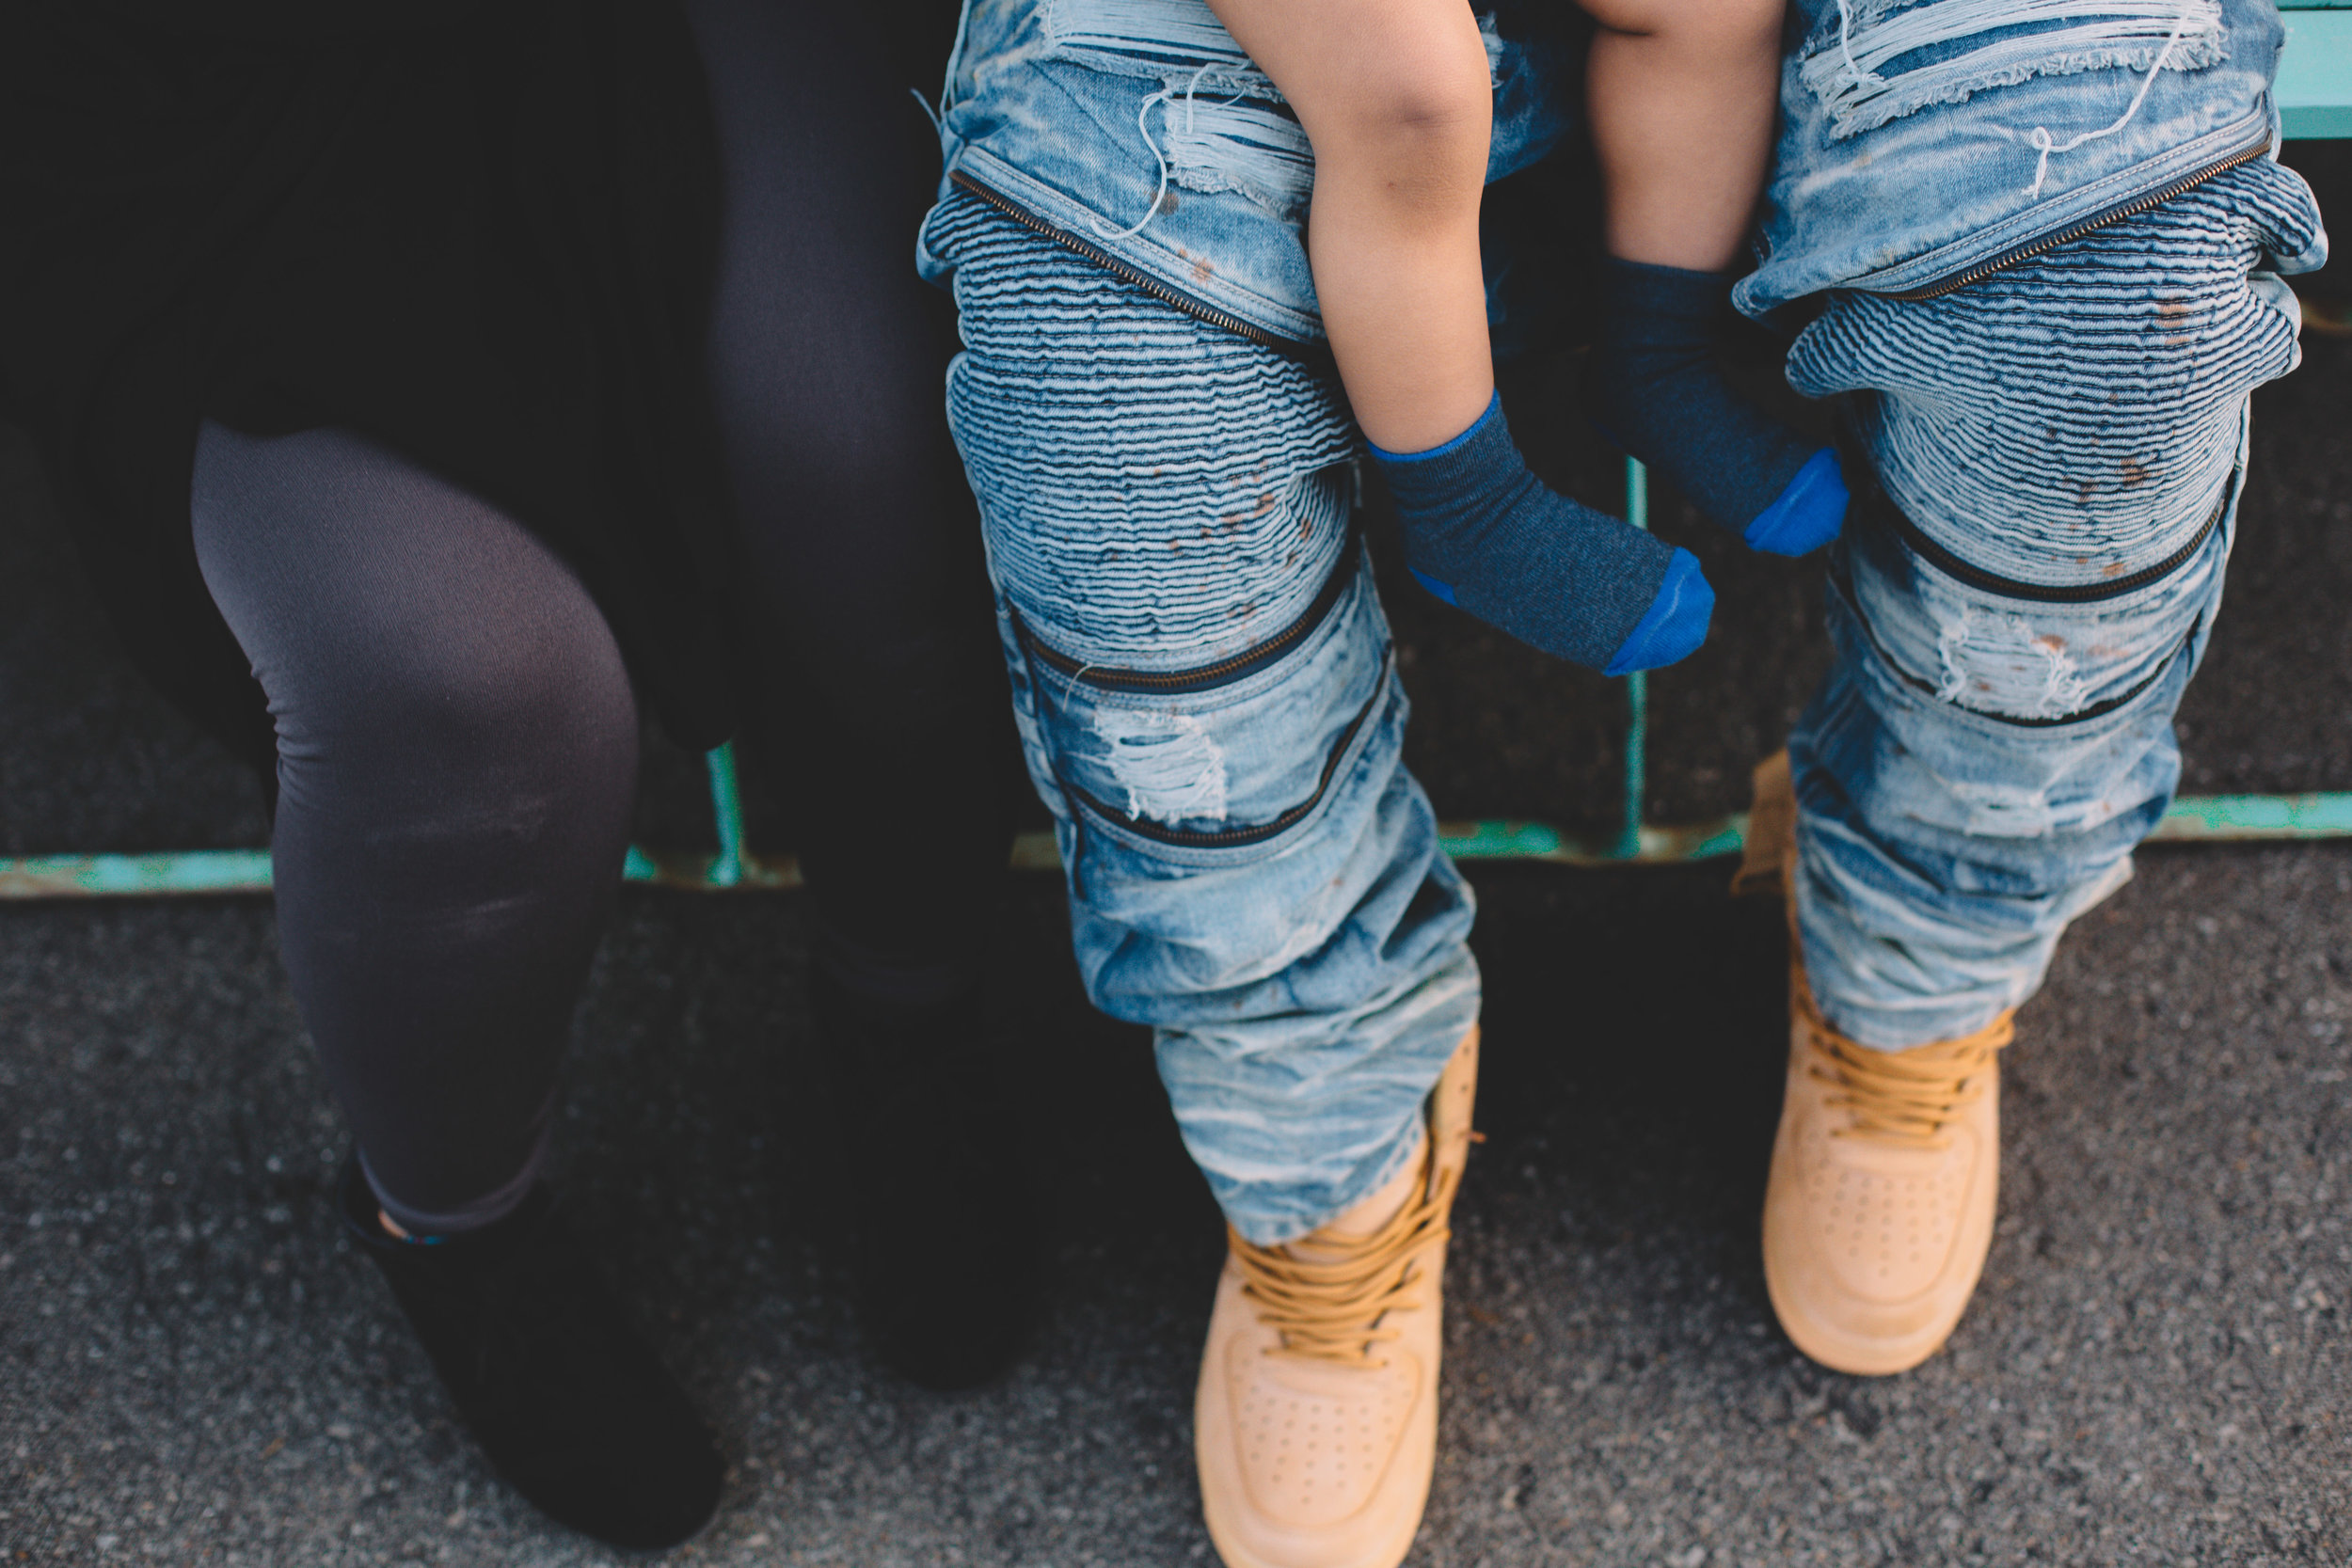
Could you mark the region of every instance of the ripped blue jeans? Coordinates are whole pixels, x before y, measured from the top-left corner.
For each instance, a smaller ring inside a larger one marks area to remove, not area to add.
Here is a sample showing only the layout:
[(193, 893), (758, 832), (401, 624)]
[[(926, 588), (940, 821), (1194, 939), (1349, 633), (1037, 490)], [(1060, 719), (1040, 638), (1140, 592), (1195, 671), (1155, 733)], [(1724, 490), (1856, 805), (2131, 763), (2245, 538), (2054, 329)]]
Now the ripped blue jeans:
[(1842, 291), (1789, 352), (1790, 383), (1810, 396), (1847, 395), (1850, 431), (1877, 478), (1832, 560), (1828, 614), (1836, 662), (1790, 738), (1799, 805), (1797, 905), (1806, 974), (1830, 1022), (1861, 1042), (1891, 1051), (1972, 1032), (2036, 991), (2064, 927), (2128, 879), (2131, 852), (2169, 806), (2181, 766), (2170, 720), (2215, 626), (2245, 472), (2249, 391), (2296, 364), (2297, 307), (2262, 261), (2325, 255), (2316, 209), (2298, 177), (2259, 158), (2154, 208), (1940, 297), (1910, 301)]
[(1439, 847), (1434, 812), (1399, 756), (1407, 710), (1384, 616), (1352, 517), (1357, 436), (1335, 377), (1173, 308), (958, 191), (926, 221), (923, 245), (951, 268), (965, 349), (948, 373), (949, 420), (979, 502), (1020, 732), (1033, 782), (1057, 820), (1080, 972), (1091, 1001), (1115, 1017), (1153, 1026), (1158, 1064), (1182, 1135), (1235, 1229), (1263, 1245), (1301, 1236), (1387, 1181), (1413, 1149), (1424, 1098), (1478, 1014), (1480, 976), (1467, 945), (1473, 898)]

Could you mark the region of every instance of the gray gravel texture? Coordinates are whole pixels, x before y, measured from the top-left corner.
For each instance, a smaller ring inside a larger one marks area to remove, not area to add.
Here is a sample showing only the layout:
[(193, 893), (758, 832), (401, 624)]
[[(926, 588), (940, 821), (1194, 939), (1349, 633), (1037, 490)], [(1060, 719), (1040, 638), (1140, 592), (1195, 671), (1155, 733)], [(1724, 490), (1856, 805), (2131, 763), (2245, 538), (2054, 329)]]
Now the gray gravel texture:
[[(2352, 1563), (2352, 846), (2150, 850), (2137, 879), (2072, 934), (2007, 1063), (2002, 1213), (1984, 1285), (1952, 1345), (1915, 1374), (1863, 1381), (1815, 1369), (1778, 1336), (1761, 1289), (1756, 1227), (1784, 1045), (1783, 937), (1771, 904), (1724, 898), (1722, 869), (1477, 872), (1490, 1004), (1479, 1148), (1456, 1215), (1440, 1465), (1414, 1564)], [(582, 1006), (556, 1174), (618, 1287), (714, 1418), (734, 1467), (723, 1513), (677, 1563), (1100, 1566), (1210, 1563), (1189, 1462), (1189, 1397), (1221, 1232), (1164, 1110), (1143, 1035), (1091, 1015), (1075, 989), (1056, 889), (1027, 879), (1004, 899), (993, 1008), (1055, 1258), (1045, 1324), (1004, 1383), (951, 1399), (898, 1385), (863, 1349), (846, 1291), (839, 1162), (806, 1054), (804, 907), (793, 896), (627, 895)], [(286, 989), (265, 901), (0, 906), (0, 1563), (590, 1564), (618, 1560), (548, 1525), (501, 1489), (467, 1443), (380, 1283), (336, 1239), (324, 1191), (344, 1144)], [(0, 853), (259, 843), (264, 830), (252, 784), (139, 687), (93, 622), (20, 445), (0, 442)], [(2184, 717), (2195, 789), (2352, 786), (2352, 344), (2313, 341), (2309, 368), (2259, 400), (2258, 460), (2226, 616)], [(1607, 822), (1618, 727), (1612, 698), (1406, 592), (1391, 595), (1419, 709), (1414, 755), (1444, 811)], [(1819, 670), (1814, 568), (1736, 557), (1664, 500), (1660, 530), (1701, 549), (1724, 598), (1717, 641), (1655, 687), (1654, 817), (1730, 810)], [(649, 738), (644, 837), (676, 847), (708, 836), (692, 762)], [(1561, 471), (1605, 467), (1558, 418)]]

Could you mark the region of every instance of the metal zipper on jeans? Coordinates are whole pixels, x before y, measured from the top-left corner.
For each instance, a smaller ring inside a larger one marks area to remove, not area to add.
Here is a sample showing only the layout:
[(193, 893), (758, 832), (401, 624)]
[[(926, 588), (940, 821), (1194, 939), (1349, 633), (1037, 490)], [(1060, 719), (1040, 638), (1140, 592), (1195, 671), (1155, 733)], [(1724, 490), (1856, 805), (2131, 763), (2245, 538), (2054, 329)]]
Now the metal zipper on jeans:
[(1089, 260), (1166, 304), (1216, 326), (1270, 348), (1295, 350), (1309, 345), (1275, 335), (1186, 294), (1111, 255), (1107, 251), (1055, 225), (985, 185), (960, 168), (950, 173), (951, 182), (1010, 218), (1044, 237)]
[(1192, 670), (1154, 672), (1110, 668), (1081, 660), (1049, 647), (1033, 634), (1015, 607), (1006, 605), (1024, 647), (1036, 658), (1074, 680), (1102, 689), (1175, 694), (1207, 689), (1234, 681), (1279, 658), (1322, 623), (1362, 565), (1362, 547), (1354, 527), (1349, 528), (1340, 557), (1311, 605), (1272, 637), (1238, 654)]
[(1384, 652), (1382, 665), (1371, 695), (1333, 743), (1312, 793), (1303, 801), (1264, 823), (1251, 827), (1211, 832), (1161, 827), (1114, 809), (1066, 778), (1057, 778), (1064, 791), (1099, 816), (1146, 838), (1172, 846), (1189, 847), (1234, 847), (1263, 842), (1281, 833), (1310, 815), (1326, 796), (1354, 739), (1387, 691), (1394, 658), (1393, 648)]
[(1891, 293), (1883, 296), (1905, 301), (1918, 301), (1939, 297), (1983, 279), (2002, 270), (2045, 253), (2111, 223), (2136, 216), (2267, 151), (2269, 144), (2266, 131), (2261, 142), (2094, 217), (2083, 219), (1942, 281), (1914, 290)]
[(2202, 624), (2201, 611), (2175, 649), (2147, 675), (2119, 694), (2066, 715), (2055, 717), (2022, 717), (1988, 712), (1939, 695), (1939, 688), (1903, 668), (1883, 646), (1859, 603), (1847, 572), (1842, 565), (1834, 567), (1828, 576), (1831, 584), (1881, 662), (1900, 680), (1941, 705), (1994, 722), (2024, 728), (2045, 728), (2086, 722), (2119, 709), (2147, 691), (2193, 642)]
[(1965, 562), (1931, 539), (1883, 493), (1873, 489), (1873, 510), (1883, 513), (1907, 548), (1944, 574), (1978, 589), (2005, 597), (2035, 602), (2065, 604), (2094, 603), (2123, 596), (2158, 581), (2185, 565), (2204, 546), (2227, 510), (2233, 483), (2224, 492), (2193, 537), (2165, 559), (2133, 573), (2095, 583), (2065, 585), (2034, 584), (2005, 578)]

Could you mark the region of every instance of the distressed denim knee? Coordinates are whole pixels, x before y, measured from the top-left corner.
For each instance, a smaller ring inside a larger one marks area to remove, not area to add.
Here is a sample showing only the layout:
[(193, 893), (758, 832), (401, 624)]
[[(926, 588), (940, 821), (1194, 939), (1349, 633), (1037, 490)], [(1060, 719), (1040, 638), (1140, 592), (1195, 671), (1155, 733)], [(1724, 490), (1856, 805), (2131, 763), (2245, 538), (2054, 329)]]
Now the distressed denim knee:
[(1867, 514), (1833, 561), (1828, 618), (1836, 656), (1833, 670), (1793, 733), (1789, 751), (1799, 796), (1798, 915), (1809, 981), (1829, 1021), (1859, 1042), (1892, 1050), (1967, 1034), (2035, 992), (2064, 927), (2129, 878), (2131, 853), (2169, 805), (2180, 768), (2170, 720), (2211, 633), (2234, 527), (2235, 486), (2189, 561), (2161, 581), (2115, 598), (2080, 604), (2010, 598), (1947, 577), (1908, 551), (1882, 515)]
[(1374, 1190), (1410, 1154), (1424, 1097), (1478, 1013), (1479, 977), (1467, 945), (1473, 899), (1438, 847), (1434, 813), (1400, 760), (1407, 707), (1370, 569), (1351, 525), (1355, 436), (1329, 373), (1195, 319), (965, 198), (950, 198), (926, 224), (925, 247), (953, 265), (966, 350), (949, 372), (949, 413), (982, 513), (1018, 720), (1033, 780), (1055, 816), (1069, 883), (1075, 951), (1090, 999), (1112, 1015), (1153, 1026), (1160, 1069), (1184, 1140), (1235, 1228), (1260, 1244), (1295, 1239)]
[(2233, 170), (2166, 204), (1933, 300), (1840, 293), (1790, 352), (1790, 379), (1802, 391), (1847, 397), (1850, 430), (1880, 485), (1858, 503), (1852, 539), (1834, 559), (1829, 602), (1837, 662), (1790, 740), (1800, 805), (1798, 906), (1808, 975), (1828, 1019), (1862, 1042), (1893, 1050), (1967, 1033), (2034, 993), (2064, 926), (2128, 878), (2130, 852), (2168, 807), (2180, 766), (2169, 722), (2217, 615), (2246, 457), (2249, 393), (2295, 365), (2296, 316), (2286, 291), (2256, 269), (2265, 254), (2301, 254), (2321, 244), (2308, 191), (2288, 172), (2263, 161)]

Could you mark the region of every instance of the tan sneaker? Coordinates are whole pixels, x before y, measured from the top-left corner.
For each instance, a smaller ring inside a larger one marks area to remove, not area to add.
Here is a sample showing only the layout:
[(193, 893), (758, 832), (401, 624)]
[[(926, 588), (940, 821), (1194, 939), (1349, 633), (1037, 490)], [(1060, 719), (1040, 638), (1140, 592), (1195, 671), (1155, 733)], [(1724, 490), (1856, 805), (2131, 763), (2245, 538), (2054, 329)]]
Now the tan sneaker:
[(1864, 1375), (1886, 1375), (1917, 1366), (1943, 1344), (1964, 1311), (1989, 1250), (1998, 1181), (1998, 1051), (2012, 1039), (2012, 1011), (1969, 1036), (1894, 1053), (1878, 1052), (1839, 1035), (1821, 1018), (1805, 975), (1794, 906), (1796, 808), (1789, 760), (1785, 750), (1756, 766), (1743, 861), (1732, 892), (1782, 892), (1789, 926), (1791, 1038), (1786, 1093), (1766, 1194), (1762, 1245), (1768, 1291), (1779, 1321), (1798, 1349), (1831, 1369)]
[(1792, 961), (1790, 1064), (1763, 1213), (1763, 1257), (1768, 1291), (1782, 1326), (1800, 1350), (1827, 1367), (1854, 1374), (1883, 1375), (1909, 1370), (1940, 1349), (1961, 1318), (1979, 1279), (1993, 1234), (1998, 1167), (1998, 1051), (2013, 1037), (2011, 1011), (1969, 1036), (1897, 1052), (1880, 1052), (1838, 1035), (1819, 1015), (1800, 961)]
[(1232, 1233), (1210, 1323), (1196, 1402), (1196, 1450), (1206, 1524), (1227, 1568), (1395, 1568), (1411, 1544), (1422, 1514), (1434, 1463), (1441, 1333), (1441, 1289), (1450, 1211), (1466, 1160), (1477, 1069), (1478, 1034), (1474, 1028), (1454, 1053), (1431, 1096), (1423, 1150), (1382, 1190), (1295, 1243), (1263, 1249)]

